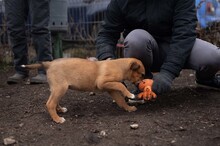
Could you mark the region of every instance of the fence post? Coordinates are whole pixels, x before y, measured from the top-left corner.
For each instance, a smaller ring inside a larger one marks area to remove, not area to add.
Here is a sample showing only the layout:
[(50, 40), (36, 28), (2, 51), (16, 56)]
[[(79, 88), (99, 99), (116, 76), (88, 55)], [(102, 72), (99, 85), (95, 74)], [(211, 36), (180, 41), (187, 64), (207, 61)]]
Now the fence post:
[(67, 31), (67, 0), (51, 0), (50, 3), (50, 22), (49, 26), (51, 33), (52, 41), (53, 57), (54, 59), (63, 57), (62, 42), (62, 33), (68, 32)]
[(52, 45), (53, 49), (53, 57), (54, 59), (58, 58), (62, 58), (63, 57), (62, 42), (61, 34), (58, 32), (57, 32), (53, 34), (52, 35), (53, 44), (52, 42), (53, 47)]

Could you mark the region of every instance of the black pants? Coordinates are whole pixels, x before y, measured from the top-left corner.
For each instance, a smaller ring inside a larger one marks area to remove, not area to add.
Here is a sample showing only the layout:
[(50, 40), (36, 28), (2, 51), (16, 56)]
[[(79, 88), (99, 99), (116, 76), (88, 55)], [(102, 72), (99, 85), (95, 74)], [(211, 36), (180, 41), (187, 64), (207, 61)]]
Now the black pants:
[[(147, 78), (151, 76), (151, 71), (156, 72), (158, 72), (164, 60), (164, 56), (163, 52), (161, 53), (160, 49), (160, 45), (170, 45), (168, 44), (157, 44), (157, 43), (153, 37), (147, 31), (140, 29), (136, 29), (129, 33), (125, 39), (124, 42), (125, 47), (124, 52), (124, 56), (127, 57), (134, 57), (140, 59), (144, 65), (146, 69)], [(220, 49), (216, 46), (208, 42), (204, 41), (200, 39), (196, 39), (194, 46), (192, 50), (189, 58), (186, 63), (187, 64), (183, 67), (186, 69), (191, 69), (195, 70), (198, 77), (202, 79), (208, 79), (213, 77), (220, 69)]]
[[(20, 65), (29, 63), (28, 62), (28, 57), (27, 36), (26, 37), (27, 28), (26, 23), (28, 19), (31, 23), (31, 36), (33, 40), (33, 44), (36, 51), (37, 57), (36, 55), (37, 61), (48, 61), (52, 60), (52, 52), (51, 39), (50, 32), (48, 28), (49, 22), (49, 11), (50, 13), (49, 4), (49, 0), (5, 0), (5, 8), (7, 21), (8, 33), (10, 43), (12, 50), (14, 54), (14, 63), (16, 72), (23, 74), (27, 74), (28, 72), (27, 71), (20, 67)], [(46, 72), (45, 71), (41, 69), (37, 72), (42, 73)]]

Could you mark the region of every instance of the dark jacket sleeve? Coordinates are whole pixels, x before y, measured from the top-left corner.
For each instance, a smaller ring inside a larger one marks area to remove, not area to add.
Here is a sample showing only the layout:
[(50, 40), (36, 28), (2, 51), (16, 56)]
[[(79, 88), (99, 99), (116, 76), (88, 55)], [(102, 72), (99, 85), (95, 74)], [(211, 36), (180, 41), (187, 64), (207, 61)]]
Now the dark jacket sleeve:
[(172, 39), (171, 37), (170, 49), (168, 53), (164, 63), (161, 68), (161, 71), (163, 71), (171, 73), (175, 76), (178, 76), (180, 72), (184, 66), (190, 54), (195, 42), (196, 38), (196, 31), (195, 33), (197, 20), (196, 15), (195, 4), (195, 0), (177, 0), (175, 7), (173, 20)]
[(96, 42), (97, 56), (96, 56), (99, 60), (103, 60), (109, 58), (114, 58), (116, 57), (115, 53), (116, 47), (117, 42), (120, 37), (120, 34), (123, 30), (123, 18), (122, 13), (118, 5), (118, 4), (117, 0), (111, 0), (107, 8), (107, 11), (105, 19), (99, 32), (97, 37)]

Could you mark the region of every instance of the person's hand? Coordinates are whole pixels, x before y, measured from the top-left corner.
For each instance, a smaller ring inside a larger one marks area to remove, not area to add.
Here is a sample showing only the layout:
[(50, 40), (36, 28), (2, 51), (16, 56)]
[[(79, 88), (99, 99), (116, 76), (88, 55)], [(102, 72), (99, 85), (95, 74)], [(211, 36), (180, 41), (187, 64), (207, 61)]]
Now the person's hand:
[(113, 60), (113, 58), (108, 58), (105, 60)]
[(175, 77), (175, 76), (170, 73), (166, 72), (162, 72), (155, 74), (153, 77), (154, 83), (153, 81), (152, 89), (157, 95), (160, 94), (166, 93), (170, 91), (171, 90), (171, 86), (173, 81)]

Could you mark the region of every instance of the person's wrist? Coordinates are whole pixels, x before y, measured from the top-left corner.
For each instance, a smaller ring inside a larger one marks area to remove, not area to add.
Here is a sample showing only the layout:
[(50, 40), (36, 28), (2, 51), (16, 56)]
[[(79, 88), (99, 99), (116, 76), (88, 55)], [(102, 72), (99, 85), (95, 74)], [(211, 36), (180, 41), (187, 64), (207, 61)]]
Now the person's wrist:
[(175, 79), (175, 75), (174, 75), (171, 73), (167, 71), (161, 70), (159, 74), (161, 74), (163, 76), (172, 80)]
[(166, 93), (166, 92), (170, 91), (172, 83), (173, 79), (174, 81), (175, 76), (172, 74), (166, 71), (160, 71), (159, 73), (155, 74), (153, 78), (154, 82), (153, 81), (152, 89), (155, 93), (159, 95), (160, 94)]

